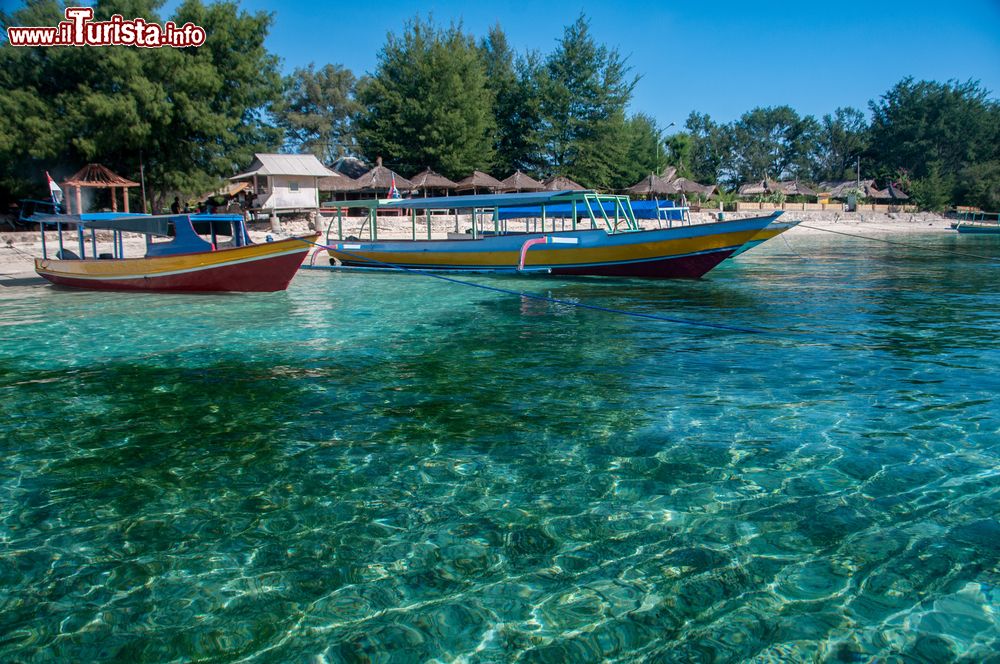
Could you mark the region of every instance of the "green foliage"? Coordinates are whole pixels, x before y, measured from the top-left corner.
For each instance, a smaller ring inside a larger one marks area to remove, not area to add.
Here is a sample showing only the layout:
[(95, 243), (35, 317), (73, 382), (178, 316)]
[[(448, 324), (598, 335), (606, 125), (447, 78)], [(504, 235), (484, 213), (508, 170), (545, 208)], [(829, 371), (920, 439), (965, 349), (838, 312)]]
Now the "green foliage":
[(475, 169), (488, 169), (493, 159), (493, 134), (495, 123), (492, 111), (494, 96), (488, 84), (482, 54), (472, 38), (455, 25), (441, 29), (415, 18), (401, 37), (390, 34), (379, 56), (379, 63), (375, 75), (358, 83), (358, 99), (365, 108), (358, 120), (356, 132), (361, 152), (371, 160), (379, 156), (412, 172), (427, 166), (449, 177), (465, 176)]
[(746, 113), (729, 128), (730, 158), (727, 170), (733, 183), (797, 177), (805, 172), (809, 160), (815, 149), (818, 126), (814, 118), (807, 116), (801, 119), (795, 110), (787, 106), (756, 108)]
[(685, 123), (686, 132), (690, 142), (690, 162), (675, 162), (680, 166), (679, 171), (690, 173), (690, 178), (699, 182), (715, 184), (720, 182), (731, 151), (729, 133), (726, 128), (717, 124), (706, 114), (691, 112)]
[[(125, 47), (24, 49), (5, 45), (0, 48), (0, 184), (10, 197), (44, 189), (43, 170), (52, 170), (54, 176), (67, 176), (88, 161), (99, 161), (125, 176), (139, 180), (140, 153), (144, 159), (147, 187), (164, 198), (169, 190), (196, 194), (218, 186), (222, 179), (248, 164), (254, 152), (275, 147), (279, 133), (266, 122), (266, 112), (281, 92), (276, 60), (262, 45), (272, 18), (264, 13), (249, 15), (232, 3), (202, 4), (201, 0), (185, 0), (172, 18), (178, 25), (190, 21), (207, 29), (207, 43), (196, 49), (146, 49)], [(157, 21), (160, 2), (149, 0), (106, 0), (95, 5), (95, 19), (106, 19), (116, 13)], [(50, 0), (31, 4), (3, 20), (14, 25), (53, 25), (62, 17), (62, 5)]]
[(952, 203), (973, 203), (989, 199), (991, 168), (987, 165), (1000, 159), (1000, 103), (975, 81), (942, 83), (906, 78), (898, 83), (877, 101), (869, 103), (873, 114), (869, 159), (874, 160), (877, 174), (887, 174), (903, 167), (914, 179), (913, 197), (926, 209), (940, 210)]
[(582, 14), (574, 23), (566, 27), (562, 39), (538, 73), (541, 98), (542, 135), (547, 162), (547, 172), (566, 175), (586, 186), (604, 189), (621, 188), (628, 185), (629, 169), (624, 162), (628, 149), (626, 141), (625, 109), (638, 78), (628, 76), (630, 69), (617, 51), (598, 44), (590, 33), (589, 22)]
[(629, 118), (625, 123), (624, 138), (627, 148), (621, 176), (627, 187), (651, 173), (661, 173), (666, 166), (667, 149), (663, 144), (660, 130), (652, 116), (640, 113)]
[(812, 176), (815, 181), (836, 181), (848, 179), (857, 174), (853, 170), (859, 156), (866, 152), (868, 141), (868, 124), (862, 111), (851, 107), (844, 107), (835, 109), (833, 114), (824, 115), (820, 123), (817, 138), (817, 155), (812, 169)]
[(938, 212), (943, 212), (949, 207), (954, 189), (954, 182), (950, 176), (942, 175), (942, 170), (939, 162), (931, 162), (927, 167), (925, 176), (913, 182), (910, 193), (917, 204), (923, 209)]
[(959, 198), (969, 205), (975, 206), (986, 211), (1000, 212), (1000, 159), (966, 166), (959, 174)]
[(356, 80), (351, 71), (339, 65), (327, 64), (317, 70), (314, 63), (305, 68), (298, 68), (284, 80), (283, 102), (275, 108), (273, 113), (277, 126), (284, 131), (284, 148), (291, 152), (309, 152), (325, 163), (329, 163), (348, 153), (353, 146), (352, 118), (362, 110), (354, 96)]
[(539, 65), (537, 57), (530, 54), (524, 57), (515, 56), (502, 29), (496, 24), (480, 45), (488, 82), (495, 94), (493, 110), (495, 125), (493, 170), (501, 178), (517, 170), (537, 174), (541, 167), (540, 104), (537, 72)]

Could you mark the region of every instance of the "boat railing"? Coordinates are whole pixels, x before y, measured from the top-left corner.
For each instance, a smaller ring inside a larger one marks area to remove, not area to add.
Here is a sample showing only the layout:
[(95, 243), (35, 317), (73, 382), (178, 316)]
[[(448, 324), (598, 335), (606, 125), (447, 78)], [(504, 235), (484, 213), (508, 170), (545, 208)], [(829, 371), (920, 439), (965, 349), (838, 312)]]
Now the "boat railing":
[(957, 222), (956, 227), (967, 223), (983, 225), (991, 224), (1000, 226), (1000, 213), (994, 212), (987, 212), (980, 210), (961, 210), (957, 212)]

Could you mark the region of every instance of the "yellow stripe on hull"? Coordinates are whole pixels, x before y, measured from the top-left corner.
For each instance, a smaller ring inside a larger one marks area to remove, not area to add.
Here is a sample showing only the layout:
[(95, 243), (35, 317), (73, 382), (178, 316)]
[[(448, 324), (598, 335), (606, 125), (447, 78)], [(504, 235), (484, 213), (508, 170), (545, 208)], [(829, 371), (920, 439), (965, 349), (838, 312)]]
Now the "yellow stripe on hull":
[[(752, 238), (758, 231), (750, 230), (705, 236), (636, 243), (627, 245), (554, 249), (532, 249), (527, 255), (525, 266), (539, 265), (556, 267), (589, 264), (628, 262), (667, 258), (740, 246)], [(486, 251), (448, 252), (418, 251), (396, 252), (353, 249), (346, 253), (329, 248), (328, 253), (339, 260), (356, 264), (363, 258), (370, 258), (382, 263), (425, 266), (451, 266), (469, 268), (480, 266), (504, 266), (517, 267), (520, 256), (519, 251)]]
[[(177, 255), (142, 258), (72, 260), (52, 259), (35, 259), (35, 269), (38, 274), (76, 278), (103, 279), (123, 279), (164, 276), (255, 260), (286, 253), (309, 251), (309, 245), (297, 239), (289, 239), (279, 241), (211, 251)], [(319, 234), (313, 234), (302, 238), (312, 243), (318, 238)]]

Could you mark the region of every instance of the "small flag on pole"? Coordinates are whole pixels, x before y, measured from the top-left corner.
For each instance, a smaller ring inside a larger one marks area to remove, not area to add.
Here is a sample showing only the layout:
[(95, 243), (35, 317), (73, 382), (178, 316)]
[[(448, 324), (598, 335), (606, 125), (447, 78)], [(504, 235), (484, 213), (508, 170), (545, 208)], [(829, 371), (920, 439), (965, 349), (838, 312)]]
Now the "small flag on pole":
[(53, 180), (46, 170), (46, 174), (51, 198), (54, 204), (58, 205), (62, 204), (63, 198), (63, 193), (61, 189)]
[(392, 173), (391, 187), (388, 193), (388, 197), (393, 199), (397, 199), (401, 198), (401, 195), (397, 188), (395, 177), (395, 173)]

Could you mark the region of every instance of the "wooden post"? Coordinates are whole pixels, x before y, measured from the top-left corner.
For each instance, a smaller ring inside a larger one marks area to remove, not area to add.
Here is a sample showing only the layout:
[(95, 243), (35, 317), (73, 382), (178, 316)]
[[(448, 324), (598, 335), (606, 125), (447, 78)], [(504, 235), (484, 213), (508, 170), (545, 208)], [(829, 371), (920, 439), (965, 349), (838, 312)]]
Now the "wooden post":
[(81, 188), (80, 186), (76, 186), (76, 214), (82, 214), (82, 205)]
[(111, 204), (112, 212), (117, 212), (117, 200), (116, 187), (110, 187), (111, 197)]
[(124, 212), (128, 213), (130, 212), (129, 201), (129, 188), (125, 187), (127, 188), (123, 188), (123, 206)]

